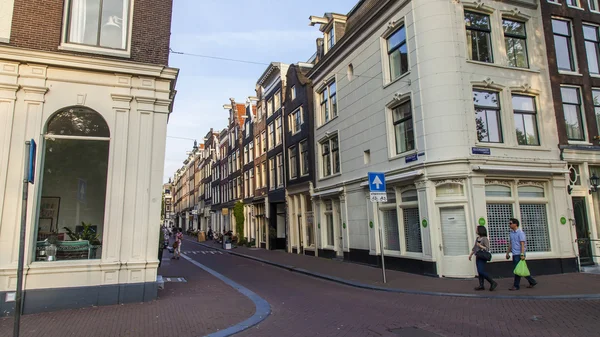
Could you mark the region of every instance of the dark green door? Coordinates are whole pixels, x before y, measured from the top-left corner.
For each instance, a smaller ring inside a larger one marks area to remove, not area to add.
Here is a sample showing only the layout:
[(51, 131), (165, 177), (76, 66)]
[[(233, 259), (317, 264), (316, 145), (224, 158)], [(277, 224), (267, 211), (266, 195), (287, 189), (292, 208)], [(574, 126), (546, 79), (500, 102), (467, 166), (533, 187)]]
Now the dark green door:
[(588, 219), (587, 215), (585, 197), (572, 197), (573, 205), (578, 247), (579, 249), (580, 265), (589, 265), (593, 264), (592, 253), (592, 249), (590, 239), (590, 233)]

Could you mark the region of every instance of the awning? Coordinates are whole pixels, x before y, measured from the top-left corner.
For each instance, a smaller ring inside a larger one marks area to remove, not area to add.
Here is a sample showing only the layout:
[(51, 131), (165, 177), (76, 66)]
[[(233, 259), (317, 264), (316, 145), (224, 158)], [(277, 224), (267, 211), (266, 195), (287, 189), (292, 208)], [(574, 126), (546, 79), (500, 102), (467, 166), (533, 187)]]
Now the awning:
[(535, 174), (543, 174), (541, 175), (550, 174), (565, 174), (570, 172), (566, 169), (554, 168), (538, 168), (534, 167), (512, 166), (507, 166), (485, 165), (473, 165), (472, 168), (475, 171), (484, 171), (507, 172), (515, 172)]
[(330, 189), (321, 191), (311, 194), (312, 197), (328, 195), (341, 193), (343, 191), (343, 187), (339, 187), (339, 188)]
[[(413, 179), (414, 178), (423, 175), (423, 171), (421, 170), (414, 170), (416, 171), (412, 171), (394, 175), (388, 176), (386, 176), (385, 181), (386, 179), (386, 183), (393, 183), (405, 180)], [(361, 187), (368, 187), (369, 183), (366, 181), (360, 184)]]

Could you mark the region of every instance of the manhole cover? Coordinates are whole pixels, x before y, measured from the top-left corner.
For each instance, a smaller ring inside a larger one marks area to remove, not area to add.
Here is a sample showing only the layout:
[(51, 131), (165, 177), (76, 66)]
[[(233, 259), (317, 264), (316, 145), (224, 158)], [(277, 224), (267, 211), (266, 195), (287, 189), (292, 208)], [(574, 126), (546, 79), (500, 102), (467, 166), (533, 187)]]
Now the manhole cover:
[(164, 282), (182, 282), (186, 283), (187, 281), (182, 277), (163, 277)]
[(404, 328), (390, 329), (389, 331), (397, 335), (397, 336), (406, 337), (440, 337), (440, 335), (415, 327), (406, 327)]

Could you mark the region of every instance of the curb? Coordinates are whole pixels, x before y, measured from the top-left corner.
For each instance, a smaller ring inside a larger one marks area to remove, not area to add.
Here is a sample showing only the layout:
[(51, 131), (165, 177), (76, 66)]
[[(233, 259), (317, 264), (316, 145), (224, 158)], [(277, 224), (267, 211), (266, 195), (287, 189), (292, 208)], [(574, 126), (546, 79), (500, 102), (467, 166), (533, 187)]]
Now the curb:
[(507, 299), (530, 300), (600, 300), (600, 294), (586, 294), (566, 295), (526, 296), (504, 295), (483, 295), (456, 293), (449, 293), (428, 291), (414, 290), (398, 288), (388, 288), (379, 286), (375, 286), (358, 282), (352, 281), (299, 268), (289, 265), (281, 264), (244, 254), (222, 249), (198, 242), (190, 241), (191, 242), (211, 249), (228, 253), (232, 255), (257, 261), (266, 264), (301, 274), (342, 284), (358, 288), (387, 292), (417, 295), (424, 295), (446, 297), (484, 298), (491, 299)]
[(216, 332), (207, 335), (207, 337), (222, 337), (231, 336), (255, 326), (265, 320), (271, 314), (271, 308), (268, 302), (255, 293), (221, 274), (207, 267), (184, 254), (180, 254), (184, 259), (214, 276), (233, 288), (243, 295), (250, 299), (255, 304), (255, 313), (249, 318), (237, 324)]

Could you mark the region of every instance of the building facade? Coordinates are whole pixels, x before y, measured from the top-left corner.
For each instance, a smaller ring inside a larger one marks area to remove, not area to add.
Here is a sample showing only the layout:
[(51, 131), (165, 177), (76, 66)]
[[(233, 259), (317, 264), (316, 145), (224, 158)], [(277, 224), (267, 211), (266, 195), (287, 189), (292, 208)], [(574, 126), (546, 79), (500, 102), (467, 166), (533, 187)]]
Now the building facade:
[[(511, 265), (503, 259), (507, 247), (509, 217), (519, 218), (528, 237), (528, 262), (537, 273), (558, 273), (578, 270), (572, 228), (561, 224), (568, 219), (566, 165), (560, 158), (548, 68), (545, 42), (541, 37), (542, 17), (538, 1), (513, 1), (509, 4), (497, 1), (367, 1), (362, 1), (344, 18), (328, 15), (310, 21), (320, 24), (326, 41), (328, 26), (344, 22), (343, 35), (339, 31), (308, 75), (314, 84), (316, 179), (313, 195), (317, 226), (317, 254), (377, 265), (383, 252), (388, 268), (447, 277), (473, 277), (477, 272), (467, 258), (475, 238), (475, 228), (479, 224), (487, 226), (494, 258), (488, 268), (496, 275), (511, 275)], [(367, 172), (384, 172), (387, 180), (387, 202), (377, 203), (369, 201)], [(378, 243), (382, 232), (383, 247)]]
[(597, 0), (559, 1), (540, 1), (545, 38), (547, 47), (548, 65), (552, 86), (552, 94), (556, 115), (561, 157), (566, 162), (570, 171), (567, 190), (570, 195), (570, 210), (569, 223), (574, 229), (574, 235), (577, 239), (577, 251), (581, 265), (597, 264), (600, 253), (600, 201), (597, 188), (600, 175), (599, 141), (600, 111), (600, 68), (599, 37), (600, 9)]
[[(157, 296), (158, 239), (159, 235), (163, 167), (168, 116), (172, 109), (178, 70), (168, 67), (169, 45), (172, 4), (170, 0), (137, 1), (123, 0), (109, 3), (99, 12), (73, 1), (2, 0), (0, 12), (0, 140), (0, 315), (11, 314), (15, 302), (6, 302), (6, 293), (15, 291), (19, 235), (25, 141), (33, 139), (37, 144), (35, 183), (28, 186), (24, 282), (25, 286), (24, 313), (30, 313), (49, 310), (152, 300)], [(84, 25), (86, 20), (97, 20), (98, 26)]]

